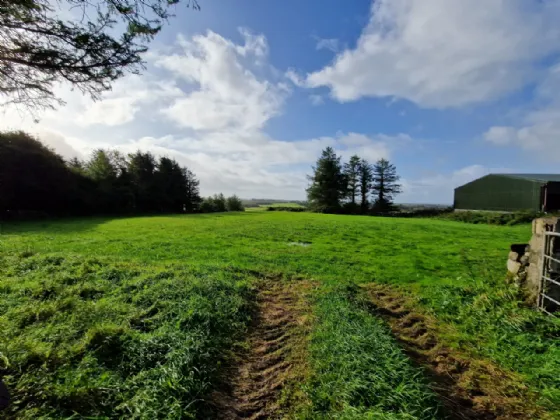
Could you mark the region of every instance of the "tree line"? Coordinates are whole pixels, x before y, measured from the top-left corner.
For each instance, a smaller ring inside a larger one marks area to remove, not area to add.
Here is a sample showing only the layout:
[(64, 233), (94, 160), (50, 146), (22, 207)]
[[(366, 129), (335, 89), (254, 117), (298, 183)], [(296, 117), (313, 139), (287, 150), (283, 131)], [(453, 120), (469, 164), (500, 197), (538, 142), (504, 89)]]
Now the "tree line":
[(223, 200), (231, 205), (208, 207), (200, 196), (199, 181), (193, 172), (169, 157), (155, 157), (152, 153), (137, 151), (127, 155), (115, 150), (96, 149), (86, 161), (74, 158), (67, 161), (33, 137), (23, 132), (0, 132), (0, 217), (76, 216), (100, 214), (114, 215), (123, 214), (190, 213), (203, 211), (237, 211), (242, 209), (242, 205), (237, 205), (238, 197)]
[(372, 164), (357, 155), (353, 155), (348, 162), (343, 163), (332, 147), (327, 147), (322, 153), (313, 169), (313, 173), (308, 178), (310, 182), (307, 192), (309, 207), (315, 211), (327, 213), (367, 214), (374, 213), (386, 213), (395, 210), (393, 202), (395, 196), (401, 192), (400, 178), (397, 173), (395, 166), (385, 159), (381, 159)]

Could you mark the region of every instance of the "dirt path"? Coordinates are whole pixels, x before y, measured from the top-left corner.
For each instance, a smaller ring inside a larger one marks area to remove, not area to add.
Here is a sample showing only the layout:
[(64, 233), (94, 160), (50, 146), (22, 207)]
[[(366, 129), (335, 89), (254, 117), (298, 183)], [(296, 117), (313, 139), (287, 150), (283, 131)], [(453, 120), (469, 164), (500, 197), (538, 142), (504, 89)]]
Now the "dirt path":
[(457, 350), (443, 345), (438, 332), (441, 328), (434, 319), (421, 312), (413, 300), (405, 297), (389, 286), (370, 284), (363, 287), (372, 305), (374, 313), (381, 316), (387, 321), (396, 337), (401, 343), (409, 356), (418, 364), (426, 368), (434, 384), (433, 388), (439, 395), (451, 418), (458, 419), (546, 419), (546, 415), (534, 403), (536, 398), (526, 389), (521, 380), (512, 373), (506, 372), (489, 362), (468, 357)]
[(279, 400), (286, 385), (302, 375), (305, 370), (304, 339), (307, 322), (305, 303), (305, 291), (311, 285), (303, 282), (288, 285), (281, 282), (271, 280), (264, 283), (257, 296), (257, 308), (249, 334), (246, 351), (238, 355), (237, 365), (229, 369), (225, 390), (214, 395), (216, 410), (216, 418), (229, 420), (246, 419), (274, 419), (282, 417), (282, 408)]

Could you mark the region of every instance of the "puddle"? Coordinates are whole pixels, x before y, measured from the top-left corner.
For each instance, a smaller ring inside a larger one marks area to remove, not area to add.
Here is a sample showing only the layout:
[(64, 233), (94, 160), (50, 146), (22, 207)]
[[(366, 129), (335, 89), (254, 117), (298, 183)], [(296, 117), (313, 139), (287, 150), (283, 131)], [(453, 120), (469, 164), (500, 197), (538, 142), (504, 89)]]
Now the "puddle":
[(307, 247), (311, 246), (311, 243), (309, 242), (291, 242), (287, 245), (292, 246), (296, 246)]

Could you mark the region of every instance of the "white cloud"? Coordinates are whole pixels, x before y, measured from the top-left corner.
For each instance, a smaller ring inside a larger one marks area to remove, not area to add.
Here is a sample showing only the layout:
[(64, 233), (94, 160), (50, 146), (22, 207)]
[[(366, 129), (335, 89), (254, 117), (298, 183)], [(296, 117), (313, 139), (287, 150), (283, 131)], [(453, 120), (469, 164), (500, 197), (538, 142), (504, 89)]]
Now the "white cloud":
[(540, 60), (560, 50), (560, 38), (557, 23), (560, 16), (560, 1), (486, 0), (482, 6), (479, 2), (460, 0), (377, 0), (372, 3), (370, 21), (363, 31), (355, 48), (346, 50), (337, 55), (333, 63), (307, 76), (305, 84), (309, 87), (328, 86), (334, 98), (342, 102), (356, 100), (364, 96), (405, 98), (421, 106), (441, 108), (458, 106), (491, 100), (513, 91), (534, 80), (539, 72), (535, 67)]
[(273, 71), (267, 63), (268, 46), (265, 37), (242, 30), (242, 42), (238, 44), (212, 32), (178, 40), (179, 51), (151, 51), (148, 66), (154, 66), (159, 73), (147, 72), (142, 77), (128, 76), (122, 79), (98, 102), (93, 102), (74, 92), (62, 89), (61, 93), (68, 102), (68, 106), (56, 112), (46, 112), (38, 124), (28, 121), (0, 118), (0, 128), (22, 128), (33, 133), (66, 157), (86, 156), (97, 147), (116, 148), (126, 153), (139, 149), (173, 157), (196, 173), (200, 180), (202, 193), (206, 195), (219, 192), (236, 193), (244, 197), (259, 197), (304, 199), (307, 182), (306, 176), (324, 148), (330, 145), (346, 159), (354, 153), (373, 161), (390, 155), (391, 150), (410, 138), (405, 135), (389, 136), (342, 132), (329, 136), (289, 141), (273, 138), (264, 132), (263, 128), (269, 120), (279, 114), (289, 90), (283, 83), (285, 77), (281, 72)]
[(318, 39), (316, 46), (316, 49), (319, 50), (324, 49), (329, 50), (333, 52), (338, 52), (340, 48), (338, 39)]
[(484, 139), (498, 146), (504, 146), (517, 147), (534, 153), (540, 156), (541, 160), (549, 160), (560, 161), (560, 118), (560, 98), (556, 95), (560, 88), (560, 64), (550, 68), (546, 76), (537, 87), (535, 98), (536, 105), (521, 118), (519, 124), (510, 126), (494, 126), (488, 129), (483, 135)]
[(113, 89), (105, 95), (100, 101), (94, 102), (84, 99), (83, 106), (77, 118), (76, 123), (84, 126), (88, 126), (97, 124), (109, 126), (116, 126), (126, 124), (132, 122), (143, 106), (148, 105), (152, 107), (159, 106), (162, 101), (166, 102), (174, 98), (182, 95), (182, 91), (176, 86), (174, 82), (156, 81), (149, 75), (142, 76), (132, 75), (115, 83)]
[(40, 132), (34, 133), (39, 140), (44, 144), (50, 148), (54, 150), (65, 159), (70, 159), (75, 157), (80, 158), (84, 156), (71, 145), (69, 143), (62, 134), (50, 131), (38, 131)]
[(282, 85), (273, 83), (263, 78), (259, 78), (249, 65), (244, 65), (243, 58), (264, 60), (268, 51), (266, 39), (261, 35), (253, 35), (246, 30), (241, 30), (245, 43), (238, 45), (211, 31), (204, 35), (198, 35), (189, 40), (181, 37), (179, 43), (182, 49), (181, 53), (159, 57), (155, 62), (156, 66), (170, 71), (177, 77), (182, 79), (194, 87), (193, 91), (176, 100), (168, 107), (162, 110), (163, 114), (179, 126), (196, 130), (221, 130), (228, 129), (257, 130), (262, 128), (268, 120), (279, 113), (286, 93)]
[(323, 96), (319, 95), (312, 94), (308, 96), (311, 102), (314, 106), (318, 106), (324, 104), (324, 100)]
[(295, 86), (302, 87), (306, 87), (306, 81), (293, 69), (288, 69), (285, 74), (286, 78), (292, 82)]
[(459, 186), (493, 172), (509, 172), (509, 169), (499, 168), (490, 169), (481, 165), (475, 164), (444, 174), (427, 174), (417, 179), (412, 180), (408, 179), (403, 180), (403, 194), (397, 198), (399, 202), (410, 203), (439, 204), (447, 204), (452, 205), (453, 199), (454, 189)]

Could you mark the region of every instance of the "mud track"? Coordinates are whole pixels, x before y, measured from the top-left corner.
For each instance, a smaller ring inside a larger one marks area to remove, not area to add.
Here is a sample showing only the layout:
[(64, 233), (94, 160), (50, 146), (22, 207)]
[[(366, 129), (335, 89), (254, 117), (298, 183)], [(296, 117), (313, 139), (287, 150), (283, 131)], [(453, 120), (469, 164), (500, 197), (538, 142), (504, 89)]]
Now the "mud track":
[(488, 361), (469, 357), (459, 350), (446, 346), (440, 336), (443, 326), (438, 325), (435, 319), (422, 313), (417, 304), (412, 298), (406, 297), (390, 286), (370, 284), (363, 287), (373, 312), (386, 320), (407, 354), (417, 364), (425, 368), (433, 384), (433, 389), (439, 396), (450, 418), (455, 419), (544, 419), (548, 418), (535, 403), (537, 397), (531, 394), (523, 384), (521, 379), (511, 372), (506, 372)]
[(282, 418), (284, 405), (279, 401), (286, 386), (299, 379), (305, 370), (304, 341), (305, 332), (308, 324), (305, 304), (306, 290), (310, 288), (309, 283), (286, 284), (278, 280), (266, 280), (257, 294), (255, 312), (247, 341), (247, 348), (236, 357), (225, 379), (224, 390), (214, 394), (215, 418), (228, 420), (249, 419), (273, 419)]

